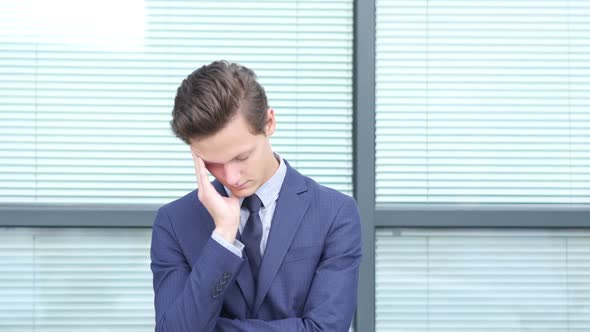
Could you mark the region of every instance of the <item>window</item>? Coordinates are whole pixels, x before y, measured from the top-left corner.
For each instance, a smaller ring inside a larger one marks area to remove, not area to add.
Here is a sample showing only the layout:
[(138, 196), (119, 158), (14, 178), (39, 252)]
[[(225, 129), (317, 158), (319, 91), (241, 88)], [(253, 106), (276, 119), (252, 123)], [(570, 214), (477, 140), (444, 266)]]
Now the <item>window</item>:
[(377, 2), (376, 35), (376, 204), (381, 205), (396, 203), (433, 203), (590, 204), (590, 102), (587, 97), (590, 86), (588, 47), (590, 6), (584, 1), (496, 1), (492, 2), (438, 1), (378, 1)]

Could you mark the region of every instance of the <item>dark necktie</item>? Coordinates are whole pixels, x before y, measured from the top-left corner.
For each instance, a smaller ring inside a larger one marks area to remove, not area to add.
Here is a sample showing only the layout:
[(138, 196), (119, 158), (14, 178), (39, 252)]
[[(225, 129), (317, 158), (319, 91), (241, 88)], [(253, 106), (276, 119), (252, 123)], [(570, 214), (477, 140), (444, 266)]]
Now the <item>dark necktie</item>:
[(262, 235), (262, 223), (259, 215), (259, 211), (262, 205), (260, 198), (255, 194), (254, 194), (245, 198), (242, 204), (242, 207), (246, 207), (250, 213), (249, 217), (243, 230), (241, 236), (241, 240), (245, 246), (246, 253), (255, 281), (257, 281), (261, 261), (260, 246)]

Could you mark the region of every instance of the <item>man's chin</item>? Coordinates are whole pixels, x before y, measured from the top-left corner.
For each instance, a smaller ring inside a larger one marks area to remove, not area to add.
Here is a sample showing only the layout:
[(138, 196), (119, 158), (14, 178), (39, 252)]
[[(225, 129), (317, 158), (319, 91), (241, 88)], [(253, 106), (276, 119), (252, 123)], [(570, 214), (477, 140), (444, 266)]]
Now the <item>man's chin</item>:
[(239, 188), (229, 187), (230, 190), (233, 196), (240, 198), (244, 198), (249, 196), (253, 194), (256, 190), (250, 185), (246, 185), (244, 186)]

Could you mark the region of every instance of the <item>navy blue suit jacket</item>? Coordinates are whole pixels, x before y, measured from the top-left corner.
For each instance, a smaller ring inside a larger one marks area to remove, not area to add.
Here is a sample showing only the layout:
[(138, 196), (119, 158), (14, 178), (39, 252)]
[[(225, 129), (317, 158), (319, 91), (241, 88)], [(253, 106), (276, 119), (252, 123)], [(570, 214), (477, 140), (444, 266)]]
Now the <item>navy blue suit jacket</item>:
[[(353, 199), (332, 189), (322, 186), (297, 172), (287, 162), (287, 172), (278, 199), (267, 244), (259, 272), (259, 282), (256, 288), (248, 262), (225, 248), (210, 237), (215, 225), (210, 215), (198, 199), (195, 191), (159, 209), (153, 227), (151, 253), (157, 332), (244, 331), (348, 331), (357, 301), (358, 274), (361, 257), (361, 226), (357, 208)], [(223, 186), (215, 180), (212, 185), (225, 196)]]

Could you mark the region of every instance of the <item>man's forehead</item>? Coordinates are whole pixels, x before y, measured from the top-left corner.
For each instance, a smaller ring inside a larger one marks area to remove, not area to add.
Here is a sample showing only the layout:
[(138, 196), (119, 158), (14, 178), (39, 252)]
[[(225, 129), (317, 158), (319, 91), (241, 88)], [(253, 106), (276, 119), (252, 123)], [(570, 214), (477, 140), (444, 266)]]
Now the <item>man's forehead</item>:
[(247, 153), (252, 149), (246, 149), (242, 147), (238, 149), (235, 148), (231, 149), (223, 149), (223, 151), (209, 151), (202, 148), (200, 149), (191, 143), (190, 148), (193, 154), (194, 154), (207, 163), (222, 164), (226, 163), (241, 155)]
[(200, 149), (196, 148), (195, 146), (191, 144), (190, 147), (192, 153), (201, 159), (205, 162), (215, 162), (207, 153), (203, 153)]

